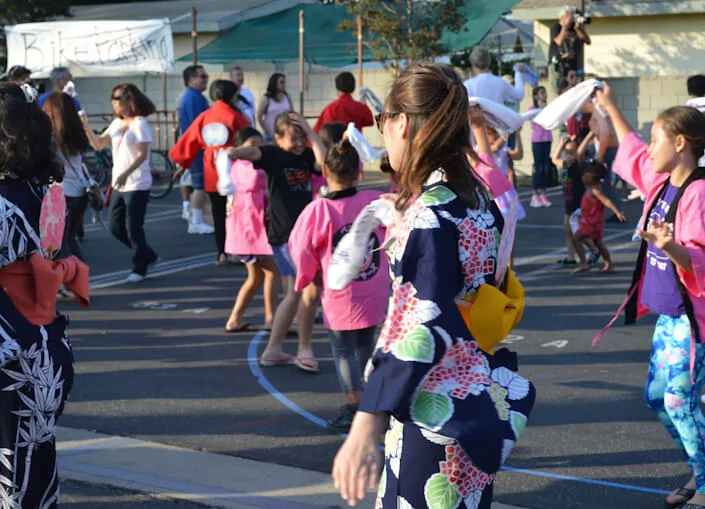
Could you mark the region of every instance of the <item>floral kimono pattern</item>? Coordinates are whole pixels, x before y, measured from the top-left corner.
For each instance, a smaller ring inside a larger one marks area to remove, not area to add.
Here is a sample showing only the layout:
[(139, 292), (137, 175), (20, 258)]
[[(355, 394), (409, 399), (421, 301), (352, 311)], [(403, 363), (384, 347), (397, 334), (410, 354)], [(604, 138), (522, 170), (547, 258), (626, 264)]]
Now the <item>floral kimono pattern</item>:
[(530, 382), (516, 373), (516, 357), (504, 348), (491, 356), (482, 352), (471, 336), (456, 304), (459, 299), (471, 302), (482, 284), (495, 285), (499, 245), (504, 221), (494, 201), (476, 210), (469, 209), (447, 185), (444, 171), (438, 170), (427, 180), (423, 192), (405, 212), (402, 223), (393, 233), (396, 240), (390, 249), (393, 290), (386, 320), (367, 370), (367, 381), (359, 411), (392, 414), (385, 444), (385, 467), (375, 508), (434, 509), (489, 509), (491, 504), (494, 477), (522, 432), (535, 399), (535, 390)]
[[(56, 464), (55, 428), (73, 381), (73, 361), (70, 344), (65, 334), (68, 319), (60, 314), (50, 325), (34, 326), (18, 311), (4, 290), (0, 287), (0, 509), (48, 509), (58, 507), (59, 487)], [(18, 207), (0, 196), (0, 268), (19, 260), (27, 260), (30, 255), (41, 252), (41, 240)]]

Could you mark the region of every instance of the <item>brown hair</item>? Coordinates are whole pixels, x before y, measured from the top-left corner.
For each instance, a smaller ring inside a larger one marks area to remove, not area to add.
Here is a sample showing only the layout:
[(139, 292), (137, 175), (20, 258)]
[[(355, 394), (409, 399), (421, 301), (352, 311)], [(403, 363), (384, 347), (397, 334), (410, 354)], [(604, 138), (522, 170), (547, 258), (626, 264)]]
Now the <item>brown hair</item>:
[(19, 86), (11, 83), (0, 83), (0, 180), (12, 173), (22, 180), (45, 186), (52, 182), (62, 182), (64, 174), (64, 167), (56, 156), (56, 147), (52, 138), (52, 125), (47, 115), (37, 106), (36, 102), (28, 103), (24, 92)]
[(676, 106), (667, 109), (658, 116), (656, 120), (662, 122), (664, 131), (671, 137), (674, 138), (680, 134), (684, 137), (696, 161), (702, 156), (705, 151), (705, 114), (695, 108), (687, 106)]
[(53, 130), (54, 138), (59, 149), (65, 154), (71, 156), (79, 154), (87, 151), (89, 147), (89, 141), (85, 132), (76, 107), (73, 98), (66, 94), (61, 92), (53, 92), (47, 98), (43, 107), (44, 112), (48, 115), (51, 121)]
[(540, 91), (546, 91), (545, 87), (540, 85), (536, 85), (538, 86), (533, 87), (532, 91), (533, 103), (534, 108), (538, 108), (539, 106), (537, 96)]
[(452, 68), (443, 65), (422, 63), (410, 66), (403, 70), (393, 84), (383, 111), (395, 114), (405, 113), (409, 120), (407, 133), (408, 147), (398, 170), (399, 180), (399, 198), (396, 205), (400, 209), (405, 208), (413, 196), (420, 194), (424, 183), (432, 172), (440, 168), (445, 170), (449, 187), (471, 208), (476, 209), (489, 204), (489, 195), (468, 161), (468, 154), (475, 160), (479, 159), (470, 144), (469, 107), (467, 92), (460, 78)]
[(290, 127), (293, 128), (298, 129), (305, 134), (303, 130), (295, 120), (291, 118), (291, 112), (285, 112), (280, 114), (275, 118), (274, 125), (274, 133), (278, 136), (284, 136), (286, 129)]
[(321, 127), (318, 135), (322, 143), (328, 148), (333, 146), (341, 141), (346, 131), (346, 125), (340, 122), (328, 122)]
[(126, 117), (130, 118), (139, 116), (146, 117), (156, 112), (156, 108), (153, 102), (133, 84), (129, 83), (123, 83), (114, 87), (111, 93), (111, 99), (118, 93), (121, 98), (122, 104), (126, 106), (128, 112)]
[(325, 161), (326, 170), (336, 177), (340, 183), (351, 184), (358, 177), (360, 162), (359, 154), (352, 144), (347, 140), (343, 140), (339, 143), (334, 145), (328, 150)]
[(394, 174), (394, 170), (391, 166), (388, 153), (384, 152), (381, 157), (380, 160), (380, 171), (386, 174)]

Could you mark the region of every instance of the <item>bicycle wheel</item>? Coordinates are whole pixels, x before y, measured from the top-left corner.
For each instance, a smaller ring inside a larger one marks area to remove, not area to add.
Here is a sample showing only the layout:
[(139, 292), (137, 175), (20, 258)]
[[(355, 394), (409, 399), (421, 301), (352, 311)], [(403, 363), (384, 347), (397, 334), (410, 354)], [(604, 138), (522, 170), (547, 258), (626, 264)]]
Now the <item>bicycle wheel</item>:
[(83, 160), (91, 176), (102, 190), (106, 190), (111, 181), (112, 163), (113, 165), (110, 149), (105, 149), (98, 152), (92, 150), (83, 154)]
[(151, 197), (157, 199), (163, 198), (169, 194), (174, 184), (172, 177), (175, 170), (173, 164), (164, 150), (152, 149), (150, 153), (150, 164), (152, 179), (152, 186), (150, 192)]

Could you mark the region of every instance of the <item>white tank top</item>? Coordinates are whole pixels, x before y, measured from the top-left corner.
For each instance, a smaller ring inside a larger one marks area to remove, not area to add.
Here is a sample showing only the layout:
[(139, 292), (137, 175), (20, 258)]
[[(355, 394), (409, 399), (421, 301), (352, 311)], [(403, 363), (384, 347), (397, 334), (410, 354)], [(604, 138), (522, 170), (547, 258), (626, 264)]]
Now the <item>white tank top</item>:
[(274, 124), (275, 120), (280, 114), (288, 112), (292, 110), (292, 106), (289, 101), (287, 95), (282, 102), (276, 102), (273, 98), (269, 98), (265, 118), (265, 129), (267, 134), (273, 134), (274, 130)]

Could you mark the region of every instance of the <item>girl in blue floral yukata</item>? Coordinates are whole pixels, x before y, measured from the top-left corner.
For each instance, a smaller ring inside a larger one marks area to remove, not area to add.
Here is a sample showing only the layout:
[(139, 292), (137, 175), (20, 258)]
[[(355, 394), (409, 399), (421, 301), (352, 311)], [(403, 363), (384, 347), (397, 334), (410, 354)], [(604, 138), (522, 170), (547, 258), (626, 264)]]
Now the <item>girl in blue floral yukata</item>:
[[(478, 159), (471, 147), (467, 93), (458, 75), (449, 67), (432, 64), (408, 66), (395, 82), (378, 121), (392, 166), (400, 175), (396, 207), (402, 218), (392, 232), (395, 239), (389, 250), (393, 289), (387, 317), (368, 367), (366, 385), (350, 433), (334, 461), (333, 476), (341, 495), (352, 507), (365, 498), (367, 487), (380, 485), (375, 509), (490, 509), (495, 475), (522, 432), (535, 398), (534, 386), (516, 373), (516, 358), (505, 349), (493, 354), (482, 351), (469, 331), (457, 303), (471, 304), (483, 285), (497, 286), (497, 259), (504, 220), (468, 161)], [(387, 427), (383, 477), (376, 482), (382, 460), (378, 445), (381, 433)]]

